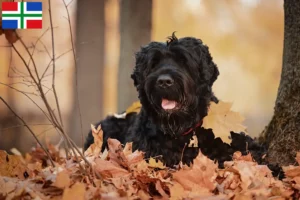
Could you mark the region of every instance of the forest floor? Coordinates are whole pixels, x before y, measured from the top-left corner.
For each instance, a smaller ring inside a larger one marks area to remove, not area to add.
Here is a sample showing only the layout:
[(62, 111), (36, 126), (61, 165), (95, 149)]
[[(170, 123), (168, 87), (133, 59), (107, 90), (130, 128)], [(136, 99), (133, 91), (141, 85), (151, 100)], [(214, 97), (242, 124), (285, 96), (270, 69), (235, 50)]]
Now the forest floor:
[[(92, 126), (92, 131), (95, 141), (84, 154), (84, 158), (74, 151), (67, 157), (65, 151), (57, 146), (47, 143), (47, 148), (51, 156), (52, 166), (49, 158), (42, 148), (37, 146), (23, 156), (16, 150), (11, 150), (15, 154), (9, 155), (4, 151), (0, 151), (0, 199), (62, 199), (66, 200), (101, 199), (208, 199), (241, 199), (245, 200), (252, 199), (300, 199), (300, 166), (288, 166), (282, 167), (286, 177), (282, 181), (273, 176), (269, 168), (265, 165), (259, 165), (252, 158), (251, 154), (243, 155), (239, 152), (235, 152), (232, 160), (224, 163), (225, 169), (219, 169), (218, 164), (209, 159), (200, 152), (190, 167), (180, 163), (175, 169), (166, 167), (159, 161), (154, 158), (145, 160), (143, 152), (139, 151), (132, 151), (132, 144), (128, 143), (124, 146), (116, 139), (108, 139), (108, 150), (101, 152), (103, 141), (103, 133), (100, 126), (96, 128)], [(229, 124), (223, 124), (222, 132), (227, 128), (245, 129), (240, 125), (241, 117), (230, 110), (231, 105), (223, 102), (218, 109), (212, 106), (205, 126), (214, 127), (215, 123), (219, 124), (223, 121), (222, 117), (225, 112), (227, 117), (231, 115)], [(300, 151), (294, 161), (300, 164)]]

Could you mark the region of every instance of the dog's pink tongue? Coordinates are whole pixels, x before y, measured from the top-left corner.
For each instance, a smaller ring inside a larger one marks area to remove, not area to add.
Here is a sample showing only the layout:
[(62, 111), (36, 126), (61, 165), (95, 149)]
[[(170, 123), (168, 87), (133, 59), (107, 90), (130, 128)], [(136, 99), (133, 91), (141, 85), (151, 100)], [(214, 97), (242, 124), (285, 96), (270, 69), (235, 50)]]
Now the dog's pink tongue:
[(161, 103), (162, 108), (166, 110), (169, 109), (174, 109), (176, 106), (176, 102), (175, 101), (171, 101), (166, 99), (162, 99), (162, 105)]

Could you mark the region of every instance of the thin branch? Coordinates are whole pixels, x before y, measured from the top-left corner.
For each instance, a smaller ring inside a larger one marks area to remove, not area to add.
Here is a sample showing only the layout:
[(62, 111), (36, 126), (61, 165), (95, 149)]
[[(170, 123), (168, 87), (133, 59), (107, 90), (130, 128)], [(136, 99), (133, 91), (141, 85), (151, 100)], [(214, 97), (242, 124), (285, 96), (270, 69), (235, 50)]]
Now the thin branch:
[(41, 136), (41, 135), (50, 130), (54, 129), (53, 124), (52, 125), (51, 123), (52, 127), (50, 127), (37, 134), (37, 137)]
[[(67, 5), (65, 1), (66, 0), (63, 0), (64, 5), (67, 13), (67, 20), (68, 20), (70, 36), (73, 53), (75, 69), (75, 85), (76, 99), (75, 104), (78, 110), (79, 116), (80, 125), (81, 135), (81, 142), (82, 148), (84, 145), (84, 136), (83, 131), (82, 116), (80, 107), (80, 103), (78, 87), (78, 75), (77, 62), (75, 48), (73, 36), (72, 29), (68, 7), (73, 1), (74, 0), (71, 0)], [(84, 148), (83, 148), (82, 152), (84, 155)]]
[[(53, 60), (51, 56), (51, 59), (48, 64), (41, 77), (41, 80), (47, 76), (49, 75), (45, 75), (48, 70), (50, 67), (51, 66), (53, 65)], [(56, 61), (66, 54), (70, 52), (71, 51), (73, 50), (71, 49), (69, 50), (68, 50), (65, 52), (56, 57), (55, 60)], [(56, 72), (57, 74), (57, 71)]]
[[(11, 69), (14, 73), (18, 75), (22, 78), (30, 77), (30, 76), (23, 72), (17, 69), (19, 68), (16, 67), (11, 67)], [(10, 78), (12, 78), (11, 76)]]
[(72, 0), (66, 5), (65, 3), (66, 8), (67, 7), (69, 7), (69, 5), (74, 1)]
[(4, 103), (11, 112), (20, 120), (29, 131), (35, 139), (36, 141), (44, 151), (47, 155), (50, 161), (52, 166), (55, 167), (55, 165), (52, 159), (50, 154), (44, 147), (38, 139), (35, 134), (32, 130), (20, 116), (14, 111), (4, 99), (0, 96), (0, 100)]
[(11, 89), (15, 90), (15, 91), (19, 92), (28, 98), (33, 104), (37, 106), (46, 117), (49, 121), (50, 123), (54, 123), (52, 121), (44, 110), (32, 99), (29, 95), (18, 89), (8, 85), (0, 82), (0, 84), (4, 85), (10, 88)]
[(7, 73), (8, 77), (10, 77), (10, 71), (12, 64), (13, 57), (12, 48), (10, 48), (10, 60), (9, 64), (8, 75)]
[[(3, 131), (15, 128), (23, 127), (26, 125), (22, 124), (21, 125), (17, 125), (4, 128), (0, 129), (2, 131)], [(54, 126), (51, 124), (26, 124), (29, 126)]]
[[(22, 38), (16, 33), (19, 38), (19, 40), (21, 43), (23, 47), (24, 47), (28, 54), (30, 58), (30, 60), (32, 60), (33, 65), (35, 73), (39, 82), (40, 82), (40, 79), (39, 74), (37, 68), (37, 66), (33, 58), (33, 54), (32, 56), (28, 48), (25, 44)], [(28, 67), (29, 69), (29, 65), (27, 65)]]
[[(59, 126), (60, 126), (56, 116), (53, 112), (49, 103), (48, 102), (47, 97), (46, 99), (43, 89), (44, 88), (40, 85), (41, 81), (41, 80), (38, 76), (38, 82), (32, 73), (24, 58), (17, 49), (13, 43), (12, 46), (13, 48), (20, 58), (25, 66), (32, 80), (33, 80), (37, 87), (40, 93), (42, 99), (49, 113), (51, 120), (51, 121), (56, 127)], [(36, 66), (32, 56), (30, 56), (28, 48), (25, 46), (24, 42), (22, 42), (23, 46), (26, 50), (28, 53), (30, 57), (33, 61), (32, 61), (35, 68), (36, 70)], [(21, 39), (20, 37), (20, 41), (22, 41)]]
[(51, 56), (46, 46), (42, 40), (40, 40), (40, 42), (44, 48), (46, 52), (50, 59), (51, 59)]
[(53, 68), (53, 72), (52, 83), (53, 93), (55, 98), (56, 104), (58, 111), (59, 116), (61, 125), (63, 128), (63, 122), (61, 114), (60, 106), (58, 100), (57, 94), (55, 86), (55, 71), (56, 67), (55, 58), (55, 42), (54, 37), (53, 24), (52, 19), (51, 4), (50, 0), (48, 0), (49, 8), (49, 13), (50, 23), (51, 31), (52, 47), (52, 52)]
[(15, 46), (16, 45), (12, 44), (12, 47), (24, 64), (31, 78), (35, 83), (37, 86), (38, 84), (38, 83), (36, 79), (32, 73), (28, 65), (27, 64), (27, 63), (19, 51)]

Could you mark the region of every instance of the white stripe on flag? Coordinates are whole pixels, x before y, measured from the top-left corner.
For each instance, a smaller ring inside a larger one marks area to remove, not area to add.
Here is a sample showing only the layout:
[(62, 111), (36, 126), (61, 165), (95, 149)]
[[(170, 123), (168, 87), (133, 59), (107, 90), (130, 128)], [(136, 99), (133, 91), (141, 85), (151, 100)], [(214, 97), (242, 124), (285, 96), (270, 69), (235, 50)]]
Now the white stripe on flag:
[(22, 28), (21, 27), (21, 21), (19, 17), (2, 17), (2, 20), (17, 20), (18, 22), (18, 29)]
[(24, 17), (24, 29), (27, 29), (27, 20), (42, 20), (42, 17)]
[(18, 11), (2, 11), (2, 14), (20, 14), (21, 12), (20, 8), (21, 10), (21, 2), (17, 2), (18, 4)]
[(24, 2), (24, 14), (42, 14), (42, 11), (27, 11), (27, 2)]

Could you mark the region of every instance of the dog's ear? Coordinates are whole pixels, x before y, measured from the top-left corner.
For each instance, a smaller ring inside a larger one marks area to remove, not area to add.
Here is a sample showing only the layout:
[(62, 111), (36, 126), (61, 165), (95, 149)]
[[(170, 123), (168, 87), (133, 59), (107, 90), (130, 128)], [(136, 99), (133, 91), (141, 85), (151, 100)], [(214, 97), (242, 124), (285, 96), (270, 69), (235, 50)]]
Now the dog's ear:
[(217, 66), (216, 65), (212, 60), (211, 63), (208, 65), (210, 65), (209, 67), (211, 68), (212, 74), (210, 80), (210, 86), (214, 85), (213, 84), (216, 80), (219, 75), (219, 71)]
[(135, 66), (131, 75), (131, 79), (132, 78), (134, 82), (134, 85), (137, 89), (139, 85), (141, 81), (141, 79), (140, 81), (142, 75), (141, 73), (141, 69), (145, 64), (146, 66), (146, 56), (145, 47), (142, 47), (140, 51), (135, 54)]
[(141, 47), (140, 51), (138, 51), (135, 55), (135, 65), (132, 75), (131, 73), (131, 78), (132, 78), (134, 82), (134, 86), (138, 89), (139, 85), (142, 83), (144, 74), (146, 74), (150, 70), (151, 66), (158, 62), (163, 54), (164, 48), (165, 48), (165, 44), (164, 43), (156, 42), (152, 42), (147, 45), (142, 47)]
[(219, 71), (217, 66), (213, 61), (211, 54), (210, 54), (208, 46), (207, 46), (202, 43), (200, 48), (202, 65), (204, 65), (201, 67), (204, 67), (203, 71), (204, 71), (206, 79), (208, 82), (209, 86), (212, 86), (213, 84), (216, 80), (219, 74)]

